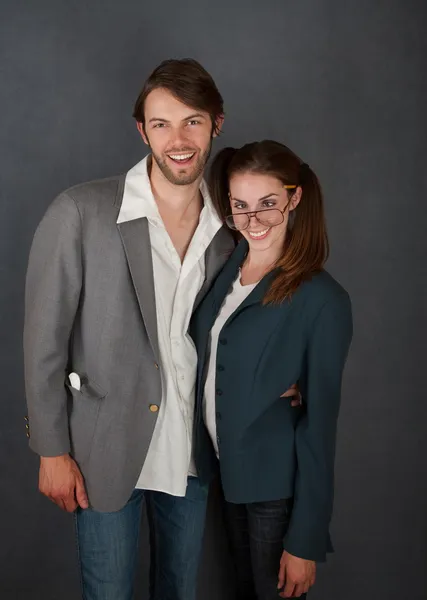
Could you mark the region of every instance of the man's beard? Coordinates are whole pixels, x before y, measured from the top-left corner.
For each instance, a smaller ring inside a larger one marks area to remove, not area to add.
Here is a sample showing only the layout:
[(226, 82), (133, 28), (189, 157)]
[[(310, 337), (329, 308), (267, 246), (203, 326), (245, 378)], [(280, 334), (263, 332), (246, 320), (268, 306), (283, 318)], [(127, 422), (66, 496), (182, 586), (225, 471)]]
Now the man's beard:
[[(204, 153), (200, 154), (195, 164), (190, 168), (192, 169), (190, 173), (184, 171), (185, 167), (183, 167), (183, 172), (176, 174), (169, 167), (165, 159), (155, 154), (152, 149), (152, 155), (157, 165), (162, 173), (169, 182), (175, 185), (189, 185), (195, 182), (203, 172), (210, 155), (212, 144), (212, 139)], [(192, 153), (193, 149), (184, 148), (179, 150), (179, 152), (188, 151)]]

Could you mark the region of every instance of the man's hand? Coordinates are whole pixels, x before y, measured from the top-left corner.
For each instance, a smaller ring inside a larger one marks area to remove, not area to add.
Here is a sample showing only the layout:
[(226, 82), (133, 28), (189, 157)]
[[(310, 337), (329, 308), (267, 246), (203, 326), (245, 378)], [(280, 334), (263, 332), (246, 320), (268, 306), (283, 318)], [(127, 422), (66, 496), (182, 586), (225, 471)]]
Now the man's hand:
[(293, 384), (285, 393), (280, 396), (283, 398), (292, 398), (291, 402), (291, 406), (293, 407), (298, 406), (302, 404), (302, 397), (296, 384)]
[(299, 598), (303, 593), (307, 593), (309, 589), (315, 582), (316, 570), (316, 562), (296, 557), (284, 551), (281, 559), (278, 580), (278, 590), (285, 586), (284, 590), (278, 595), (283, 598)]
[(85, 509), (89, 506), (87, 495), (85, 489), (83, 477), (75, 461), (68, 454), (55, 457), (41, 457), (39, 476), (39, 491), (46, 496), (60, 507), (68, 512), (74, 512), (78, 506)]

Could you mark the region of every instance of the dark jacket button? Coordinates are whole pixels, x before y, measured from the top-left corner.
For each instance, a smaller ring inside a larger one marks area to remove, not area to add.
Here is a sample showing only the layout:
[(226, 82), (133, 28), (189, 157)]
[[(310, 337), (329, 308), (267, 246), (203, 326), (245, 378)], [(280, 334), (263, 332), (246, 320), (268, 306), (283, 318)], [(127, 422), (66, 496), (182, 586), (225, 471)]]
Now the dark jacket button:
[(222, 417), (220, 412), (216, 412), (216, 418), (217, 420), (221, 420)]
[(221, 338), (220, 340), (220, 344), (222, 345), (226, 345), (227, 343), (227, 339), (225, 338)]
[(224, 371), (224, 366), (222, 365), (218, 365), (217, 368), (218, 371)]
[(221, 396), (223, 392), (221, 391), (223, 390), (217, 389), (216, 392), (217, 395), (220, 396)]

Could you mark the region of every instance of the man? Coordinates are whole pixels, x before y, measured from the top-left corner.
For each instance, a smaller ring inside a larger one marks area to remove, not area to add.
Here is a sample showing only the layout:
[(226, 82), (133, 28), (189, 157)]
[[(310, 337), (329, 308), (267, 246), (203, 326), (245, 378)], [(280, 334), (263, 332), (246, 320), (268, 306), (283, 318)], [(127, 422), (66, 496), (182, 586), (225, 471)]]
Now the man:
[(192, 60), (171, 60), (163, 62), (148, 78), (135, 105), (134, 115), (139, 132), (152, 152), (125, 175), (79, 185), (59, 195), (47, 211), (35, 234), (27, 275), (24, 342), (26, 387), (29, 414), (27, 426), (31, 448), (41, 456), (39, 486), (41, 492), (75, 517), (84, 600), (130, 600), (133, 596), (141, 506), (145, 500), (150, 514), (152, 555), (149, 597), (153, 600), (194, 600), (208, 490), (199, 483), (191, 457), (194, 392), (197, 356), (187, 332), (191, 315), (234, 247), (233, 241), (216, 214), (202, 178), (213, 140), (223, 123), (223, 100), (213, 80), (200, 64)]

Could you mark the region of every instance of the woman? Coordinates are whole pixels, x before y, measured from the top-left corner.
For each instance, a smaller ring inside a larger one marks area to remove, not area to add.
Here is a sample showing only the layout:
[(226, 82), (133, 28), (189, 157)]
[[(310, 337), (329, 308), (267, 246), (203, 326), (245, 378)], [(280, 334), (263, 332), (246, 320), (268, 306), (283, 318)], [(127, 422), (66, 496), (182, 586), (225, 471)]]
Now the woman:
[[(240, 238), (237, 247), (193, 317), (192, 333), (199, 355), (198, 389), (195, 422), (195, 454), (199, 476), (207, 481), (212, 477), (218, 457), (226, 508), (226, 521), (237, 574), (238, 598), (265, 600), (281, 597), (301, 597), (314, 582), (316, 562), (325, 560), (326, 553), (332, 549), (328, 532), (332, 509), (335, 441), (342, 375), (352, 335), (351, 305), (348, 294), (323, 268), (328, 252), (328, 245), (320, 185), (314, 172), (284, 145), (272, 141), (247, 144), (238, 150), (226, 148), (217, 155), (211, 169), (211, 191), (213, 200), (224, 221)], [(280, 396), (296, 382), (304, 400), (300, 408), (292, 406)]]

